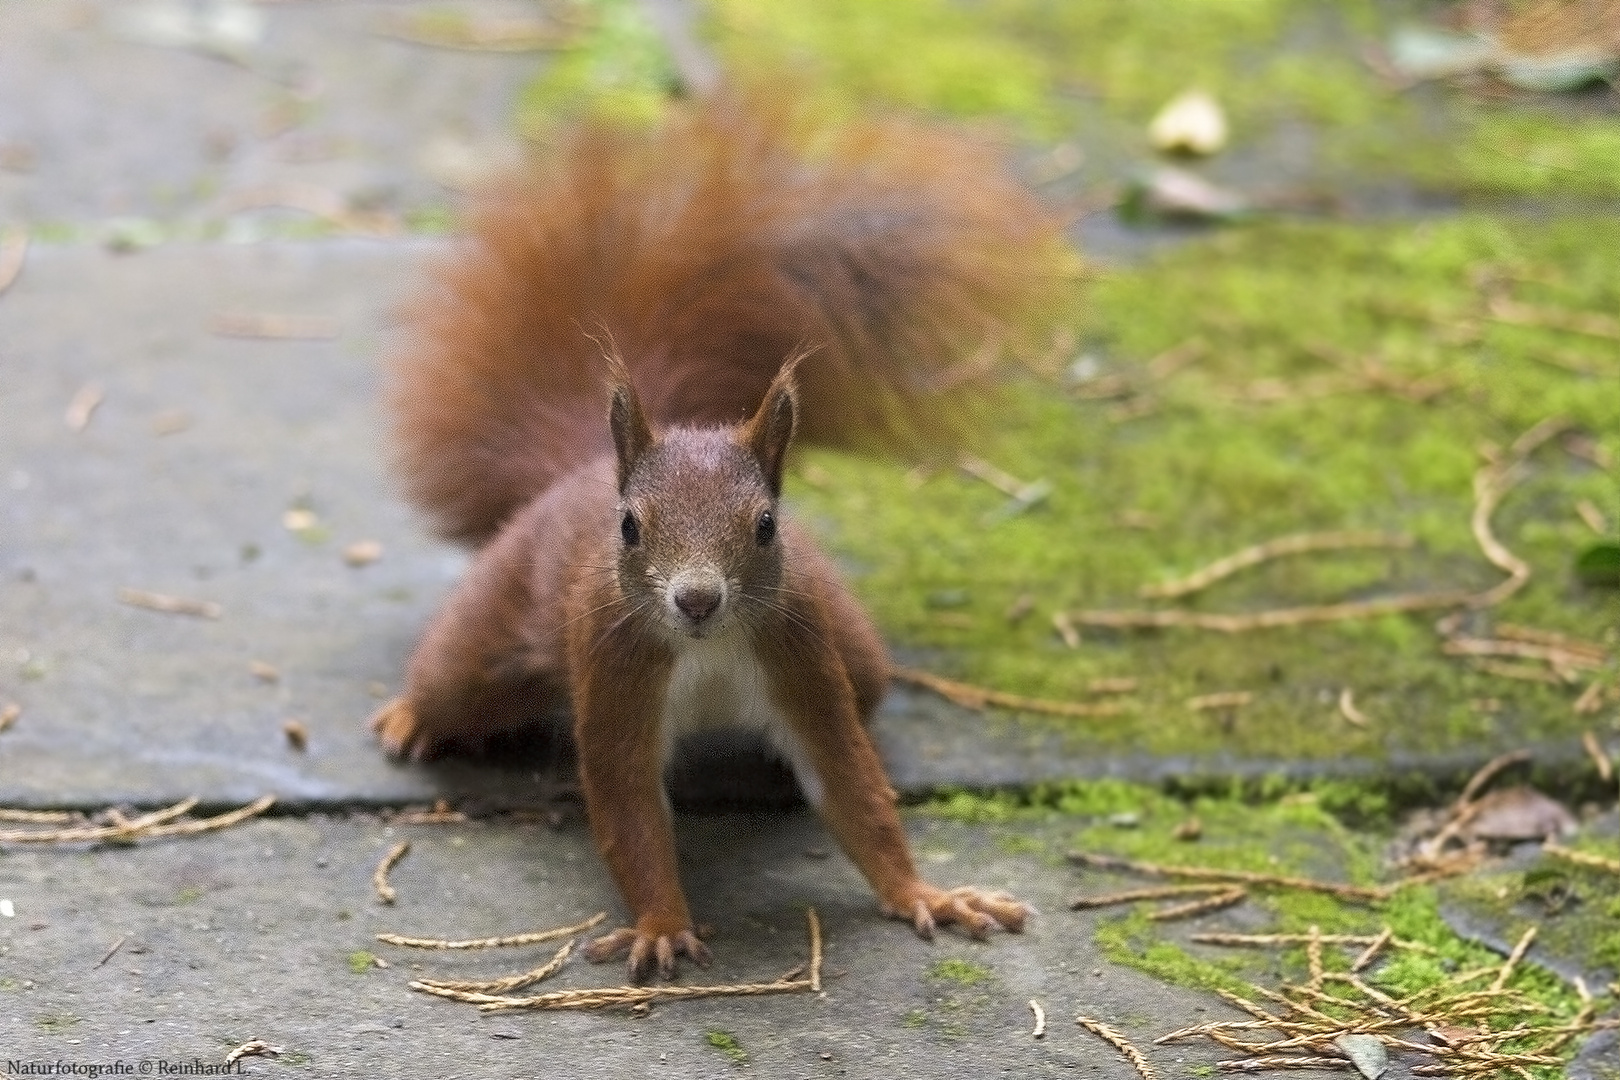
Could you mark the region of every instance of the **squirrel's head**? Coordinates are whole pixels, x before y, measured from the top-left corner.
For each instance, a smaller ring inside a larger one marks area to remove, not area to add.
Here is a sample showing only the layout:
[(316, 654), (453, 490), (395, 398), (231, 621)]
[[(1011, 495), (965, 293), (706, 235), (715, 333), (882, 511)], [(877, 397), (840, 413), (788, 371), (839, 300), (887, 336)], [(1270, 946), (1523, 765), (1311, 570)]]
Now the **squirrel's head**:
[(616, 450), (619, 502), (617, 577), (625, 596), (654, 608), (649, 614), (675, 636), (701, 639), (723, 632), (767, 604), (782, 574), (783, 551), (777, 518), (784, 463), (798, 415), (792, 360), (775, 377), (755, 415), (737, 427), (676, 428), (654, 435), (623, 366), (615, 361), (609, 421)]

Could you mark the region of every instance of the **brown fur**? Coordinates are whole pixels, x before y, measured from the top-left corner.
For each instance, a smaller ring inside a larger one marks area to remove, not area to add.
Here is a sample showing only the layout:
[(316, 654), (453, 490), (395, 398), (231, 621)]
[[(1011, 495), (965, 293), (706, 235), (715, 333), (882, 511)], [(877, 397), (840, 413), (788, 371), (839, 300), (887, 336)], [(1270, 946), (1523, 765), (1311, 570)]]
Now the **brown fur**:
[[(566, 701), (572, 707), (581, 781), (594, 837), (635, 921), (590, 946), (594, 959), (628, 951), (632, 976), (672, 972), (678, 953), (705, 962), (679, 880), (663, 781), (670, 740), (710, 721), (757, 726), (789, 759), (830, 829), (890, 911), (930, 936), (936, 923), (955, 922), (974, 934), (1021, 927), (1025, 909), (1011, 898), (970, 888), (944, 892), (918, 879), (890, 788), (866, 726), (889, 681), (889, 659), (874, 626), (806, 535), (777, 516), (785, 456), (796, 431), (830, 441), (901, 435), (929, 419), (927, 382), (971, 346), (1001, 308), (1032, 302), (1039, 283), (1015, 258), (1019, 245), (1038, 253), (1051, 237), (1029, 200), (974, 150), (946, 137), (899, 128), (865, 129), (800, 152), (793, 118), (716, 102), (639, 143), (594, 130), (572, 144), (559, 179), (515, 181), (483, 210), (471, 246), (442, 271), (443, 294), (418, 311), (421, 346), (403, 360), (396, 391), (403, 456), (414, 495), (449, 535), (484, 544), (412, 658), (406, 693), (372, 722), (389, 752), (421, 757), (513, 727)], [(794, 348), (808, 338), (827, 346), (799, 365)], [(603, 366), (590, 327), (613, 352)], [(610, 377), (605, 421), (598, 379)]]
[(737, 423), (751, 413), (785, 357), (806, 343), (820, 348), (801, 373), (805, 440), (832, 444), (895, 442), (938, 431), (941, 401), (923, 391), (947, 369), (1051, 294), (1058, 228), (1025, 189), (1003, 171), (992, 149), (958, 136), (896, 121), (870, 121), (832, 132), (785, 107), (718, 99), (675, 117), (654, 133), (636, 136), (594, 126), (577, 133), (549, 169), (539, 165), (494, 187), (478, 205), (468, 242), (440, 267), (432, 289), (413, 305), (392, 392), (402, 467), (411, 494), (447, 536), (477, 544), (557, 478), (610, 448), (600, 417), (604, 337), (623, 355), (652, 425)]

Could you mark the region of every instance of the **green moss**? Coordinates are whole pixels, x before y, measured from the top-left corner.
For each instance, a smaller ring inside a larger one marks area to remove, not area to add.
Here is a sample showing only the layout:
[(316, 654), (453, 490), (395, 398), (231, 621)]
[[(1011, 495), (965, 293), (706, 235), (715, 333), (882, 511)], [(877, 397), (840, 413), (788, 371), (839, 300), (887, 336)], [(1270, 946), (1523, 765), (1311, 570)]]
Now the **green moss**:
[(540, 138), (559, 123), (588, 111), (599, 118), (631, 125), (644, 125), (658, 118), (678, 82), (675, 69), (654, 26), (637, 0), (578, 0), (575, 6), (582, 21), (588, 24), (570, 48), (559, 53), (520, 94), (516, 108), (519, 130)]
[(928, 968), (928, 977), (937, 980), (947, 981), (963, 986), (973, 986), (987, 981), (993, 977), (990, 969), (982, 965), (960, 958), (946, 958), (935, 962)]
[(175, 902), (179, 905), (188, 905), (196, 902), (205, 895), (204, 890), (195, 886), (185, 886), (177, 893)]
[(928, 1019), (926, 1012), (919, 1008), (908, 1010), (902, 1018), (902, 1025), (909, 1029), (918, 1029), (926, 1026)]
[(705, 1043), (723, 1053), (734, 1065), (744, 1065), (748, 1060), (749, 1056), (736, 1037), (731, 1033), (720, 1030), (705, 1031)]
[(350, 971), (355, 974), (364, 974), (372, 969), (375, 965), (376, 957), (373, 953), (363, 950), (357, 950), (347, 954), (346, 961)]
[[(1277, 224), (1217, 236), (1146, 265), (1107, 273), (1092, 285), (1074, 358), (1140, 386), (1153, 411), (1139, 420), (1114, 422), (1108, 403), (1076, 399), (1033, 377), (1009, 387), (977, 452), (1019, 478), (1050, 480), (1054, 492), (1042, 507), (988, 528), (981, 520), (1005, 498), (980, 481), (939, 468), (919, 487), (904, 466), (827, 453), (805, 454), (825, 480), (790, 488), (798, 511), (855, 572), (855, 588), (896, 646), (946, 674), (1021, 694), (1077, 700), (1098, 677), (1136, 676), (1133, 713), (1099, 721), (1041, 721), (1068, 733), (1075, 747), (1197, 757), (1219, 753), (1295, 761), (1438, 754), (1460, 745), (1501, 748), (1580, 732), (1567, 689), (1494, 677), (1440, 652), (1431, 613), (1228, 636), (1187, 629), (1152, 634), (1085, 629), (1079, 650), (1067, 649), (1049, 627), (1053, 612), (1146, 607), (1137, 588), (1176, 577), (1254, 543), (1302, 530), (1373, 529), (1412, 535), (1413, 548), (1322, 553), (1274, 561), (1221, 582), (1180, 605), (1197, 611), (1240, 612), (1438, 589), (1486, 589), (1502, 577), (1481, 555), (1469, 526), (1478, 445), (1504, 445), (1547, 416), (1564, 416), (1613, 452), (1620, 450), (1620, 396), (1595, 392), (1620, 369), (1596, 344), (1558, 331), (1477, 322), (1478, 340), (1455, 342), (1444, 334), (1478, 305), (1472, 277), (1494, 266), (1528, 280), (1516, 291), (1525, 303), (1599, 314), (1620, 305), (1620, 222), (1606, 218), (1517, 223), (1471, 217), (1408, 226), (1361, 228)], [(1614, 623), (1613, 599), (1573, 584), (1571, 561), (1590, 533), (1572, 509), (1583, 498), (1620, 517), (1620, 496), (1609, 477), (1550, 444), (1494, 516), (1495, 533), (1534, 568), (1529, 586), (1493, 611), (1494, 618), (1600, 639)], [(1245, 398), (1255, 384), (1297, 389), (1347, 380), (1335, 357), (1372, 357), (1400, 379), (1442, 379), (1452, 387), (1431, 404), (1364, 389), (1256, 403)], [(1208, 342), (1208, 355), (1169, 380), (1154, 384), (1143, 371), (1146, 360), (1195, 336)], [(1189, 710), (1189, 698), (1224, 689), (1250, 691), (1252, 704), (1227, 714)], [(1339, 717), (1338, 694), (1347, 685), (1372, 724), (1358, 730)], [(1002, 614), (1024, 593), (1039, 597), (1035, 612), (1011, 626)], [(1543, 362), (1573, 353), (1595, 371), (1585, 376)], [(964, 598), (943, 617), (928, 599), (944, 592)]]
[[(1099, 824), (1087, 825), (1077, 839), (1086, 848), (1153, 861), (1306, 875), (1365, 883), (1377, 879), (1379, 837), (1345, 830), (1324, 808), (1315, 794), (1295, 792), (1261, 804), (1209, 795), (1192, 801), (1205, 825), (1205, 838), (1194, 845), (1172, 841), (1162, 827), (1165, 809), (1184, 809), (1146, 799), (1141, 828), (1125, 832)], [(1405, 888), (1379, 904), (1349, 903), (1324, 893), (1252, 887), (1249, 902), (1270, 915), (1257, 930), (1302, 934), (1314, 926), (1326, 933), (1371, 934), (1388, 925), (1399, 939), (1420, 943), (1426, 951), (1392, 951), (1365, 975), (1374, 985), (1397, 997), (1448, 981), (1457, 973), (1500, 965), (1501, 955), (1453, 930), (1441, 914), (1439, 890), (1431, 886)], [(1224, 989), (1252, 997), (1251, 983), (1272, 984), (1279, 978), (1298, 982), (1308, 968), (1303, 950), (1226, 950), (1178, 945), (1179, 927), (1150, 921), (1146, 903), (1125, 914), (1099, 914), (1094, 925), (1093, 939), (1109, 961), (1138, 969), (1175, 984), (1206, 990)], [(1555, 1025), (1572, 1019), (1581, 1004), (1572, 988), (1532, 959), (1518, 965), (1509, 984), (1544, 1012), (1504, 1010), (1491, 1024), (1504, 1029), (1520, 1022)], [(1500, 876), (1471, 876), (1447, 883), (1446, 888), (1491, 894), (1502, 891)], [(1561, 949), (1570, 957), (1588, 954), (1557, 944), (1558, 928), (1541, 918), (1538, 948)], [(1329, 971), (1348, 968), (1349, 953), (1329, 948), (1323, 954)], [(1528, 921), (1513, 914), (1505, 921), (1503, 937), (1515, 941)], [(1088, 891), (1107, 891), (1122, 875), (1108, 875), (1110, 882), (1089, 882)], [(1606, 940), (1595, 931), (1588, 940)], [(1517, 899), (1508, 889), (1507, 905)]]
[(1238, 993), (1249, 993), (1249, 983), (1238, 975), (1243, 966), (1236, 959), (1214, 962), (1195, 957), (1179, 946), (1162, 938), (1158, 928), (1142, 911), (1121, 917), (1106, 916), (1098, 920), (1092, 938), (1107, 959), (1114, 963), (1134, 968), (1169, 983), (1211, 991), (1222, 989)]
[[(883, 102), (952, 115), (1001, 118), (1036, 140), (1062, 139), (1084, 130), (1087, 152), (1105, 163), (1083, 168), (1090, 177), (1114, 179), (1146, 156), (1142, 129), (1154, 112), (1174, 95), (1194, 85), (1215, 94), (1230, 116), (1234, 145), (1250, 149), (1298, 146), (1301, 128), (1309, 130), (1315, 154), (1310, 180), (1331, 186), (1399, 178), (1438, 188), (1486, 195), (1614, 195), (1620, 188), (1620, 137), (1603, 114), (1581, 116), (1534, 98), (1504, 105), (1437, 88), (1414, 95), (1392, 95), (1360, 54), (1400, 22), (1425, 19), (1431, 10), (1412, 3), (1399, 10), (1367, 0), (1325, 6), (1298, 0), (1170, 0), (1154, 4), (1120, 4), (1099, 0), (988, 0), (968, 5), (945, 0), (898, 0), (880, 5), (844, 0), (789, 6), (764, 0), (709, 0), (704, 31), (728, 68), (748, 80), (776, 84), (785, 76), (809, 87), (833, 109)], [(906, 62), (894, 63), (896, 42), (904, 42)]]
[(66, 1013), (40, 1015), (34, 1019), (35, 1025), (48, 1034), (61, 1034), (82, 1022), (82, 1018)]

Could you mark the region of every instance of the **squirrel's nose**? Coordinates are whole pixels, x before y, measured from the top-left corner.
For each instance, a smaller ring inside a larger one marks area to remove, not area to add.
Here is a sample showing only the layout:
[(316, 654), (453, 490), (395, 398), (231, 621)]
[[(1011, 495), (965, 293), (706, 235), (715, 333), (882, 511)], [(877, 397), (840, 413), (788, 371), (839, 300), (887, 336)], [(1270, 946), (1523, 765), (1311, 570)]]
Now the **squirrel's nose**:
[(720, 589), (711, 585), (694, 585), (682, 585), (676, 590), (673, 599), (678, 609), (695, 623), (705, 620), (715, 612), (720, 604), (722, 596)]

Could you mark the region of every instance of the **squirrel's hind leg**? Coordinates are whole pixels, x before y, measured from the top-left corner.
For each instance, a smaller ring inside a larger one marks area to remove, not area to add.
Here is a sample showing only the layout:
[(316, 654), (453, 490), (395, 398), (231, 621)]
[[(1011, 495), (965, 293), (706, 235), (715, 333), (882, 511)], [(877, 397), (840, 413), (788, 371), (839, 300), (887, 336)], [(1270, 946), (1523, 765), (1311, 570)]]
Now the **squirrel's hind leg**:
[(565, 695), (537, 608), (530, 573), (532, 562), (526, 530), (508, 529), (482, 550), (429, 625), (411, 659), (405, 693), (384, 705), (371, 719), (371, 727), (389, 754), (418, 760), (436, 756), (455, 746), (478, 750), (488, 738), (543, 719)]

